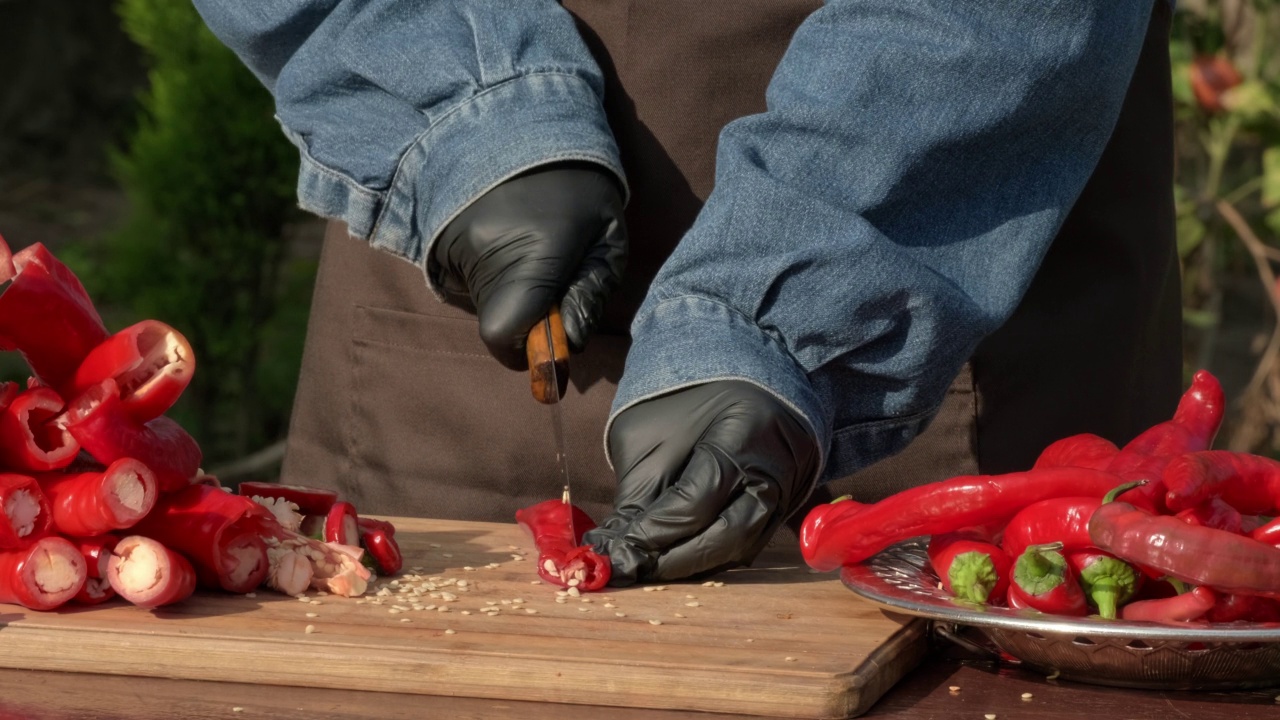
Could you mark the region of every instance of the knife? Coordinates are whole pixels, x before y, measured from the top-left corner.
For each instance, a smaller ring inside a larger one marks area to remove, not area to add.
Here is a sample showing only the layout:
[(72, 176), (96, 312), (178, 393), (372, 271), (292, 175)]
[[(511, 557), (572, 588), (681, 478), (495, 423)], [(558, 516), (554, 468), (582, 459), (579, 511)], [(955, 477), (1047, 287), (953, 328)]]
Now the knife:
[[(549, 406), (558, 468), (563, 486), (562, 500), (566, 505), (571, 504), (570, 480), (561, 403), (567, 388), (569, 376), (569, 349), (558, 304), (553, 305), (546, 316), (531, 329), (527, 339), (526, 352), (530, 373), (531, 390), (534, 398), (539, 402)], [(570, 510), (566, 513), (575, 542), (579, 538), (573, 525), (573, 514)]]

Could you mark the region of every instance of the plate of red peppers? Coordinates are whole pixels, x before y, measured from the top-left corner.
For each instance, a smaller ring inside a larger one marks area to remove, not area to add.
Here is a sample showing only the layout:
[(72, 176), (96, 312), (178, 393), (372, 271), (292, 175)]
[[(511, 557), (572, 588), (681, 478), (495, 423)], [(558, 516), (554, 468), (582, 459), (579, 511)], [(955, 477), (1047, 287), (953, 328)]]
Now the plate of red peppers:
[(912, 488), (870, 505), (843, 498), (810, 511), (801, 528), (801, 551), (808, 565), (820, 571), (839, 571), (845, 586), (860, 596), (889, 610), (930, 618), (952, 638), (965, 629), (980, 634), (996, 655), (1070, 679), (1130, 687), (1216, 689), (1275, 686), (1280, 670), (1280, 462), (1260, 455), (1211, 449), (1226, 403), (1218, 379), (1203, 369), (1195, 374), (1173, 417), (1148, 429), (1121, 447), (1091, 433), (1064, 438), (1046, 447), (1030, 470), (1005, 474), (963, 476)]

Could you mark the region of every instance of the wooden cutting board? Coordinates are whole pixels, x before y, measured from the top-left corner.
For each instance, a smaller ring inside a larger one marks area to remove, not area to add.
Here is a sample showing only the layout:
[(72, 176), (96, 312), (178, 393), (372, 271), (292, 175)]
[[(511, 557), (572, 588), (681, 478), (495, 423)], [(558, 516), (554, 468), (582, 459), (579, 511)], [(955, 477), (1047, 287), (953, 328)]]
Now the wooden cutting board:
[(395, 518), (408, 576), (361, 600), (309, 594), (307, 601), (263, 591), (252, 597), (202, 592), (179, 606), (150, 612), (116, 601), (102, 606), (41, 613), (0, 603), (0, 667), (298, 686), (808, 718), (842, 718), (860, 715), (924, 656), (925, 634), (922, 621), (885, 614), (848, 591), (831, 575), (814, 575), (797, 560), (770, 550), (754, 567), (721, 573), (711, 585), (697, 582), (630, 588), (557, 599), (556, 588), (536, 581), (531, 543), (516, 525)]

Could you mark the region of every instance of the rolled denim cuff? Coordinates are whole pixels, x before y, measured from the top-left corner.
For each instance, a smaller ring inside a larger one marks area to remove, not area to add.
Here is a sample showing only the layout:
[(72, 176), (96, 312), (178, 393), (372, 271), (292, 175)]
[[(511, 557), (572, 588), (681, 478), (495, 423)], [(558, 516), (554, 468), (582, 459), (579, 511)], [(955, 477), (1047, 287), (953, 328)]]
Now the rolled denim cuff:
[(782, 345), (737, 311), (716, 301), (694, 296), (682, 296), (643, 306), (632, 326), (633, 341), (604, 432), (606, 458), (613, 467), (607, 440), (610, 428), (618, 414), (636, 404), (683, 388), (719, 380), (738, 380), (751, 383), (772, 394), (807, 424), (823, 454), (823, 462), (830, 437), (828, 421), (819, 401), (802, 370)]
[(564, 73), (547, 72), (522, 76), (488, 88), (452, 109), (415, 138), (401, 158), (386, 192), (374, 191), (312, 159), (298, 136), (285, 129), (303, 153), (297, 193), (302, 209), (347, 222), (349, 233), (422, 268), (434, 292), (441, 292), (427, 270), (432, 245), (446, 225), (476, 199), (500, 183), (536, 166), (571, 160), (597, 163), (614, 174), (626, 193), (627, 187), (618, 151), (599, 97), (584, 78)]

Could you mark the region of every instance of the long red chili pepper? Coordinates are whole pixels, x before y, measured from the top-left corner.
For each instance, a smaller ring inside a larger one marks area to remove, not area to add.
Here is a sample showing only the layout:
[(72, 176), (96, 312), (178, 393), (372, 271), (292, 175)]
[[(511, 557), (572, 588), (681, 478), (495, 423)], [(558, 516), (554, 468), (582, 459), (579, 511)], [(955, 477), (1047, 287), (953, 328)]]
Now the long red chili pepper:
[(0, 414), (0, 464), (15, 470), (32, 472), (47, 471), (66, 467), (75, 459), (80, 447), (67, 431), (52, 421), (64, 408), (64, 402), (54, 390), (46, 387), (35, 387), (19, 393)]
[(33, 477), (13, 474), (0, 474), (0, 550), (17, 549), (29, 544), (32, 540), (47, 534), (51, 527), (52, 517), (50, 504)]
[(153, 471), (162, 493), (173, 492), (188, 486), (197, 475), (202, 457), (199, 445), (178, 423), (163, 415), (142, 425), (124, 413), (115, 381), (108, 379), (92, 388), (73, 401), (61, 421), (81, 447), (101, 463), (108, 464), (125, 457), (137, 459)]
[(122, 411), (137, 422), (145, 422), (160, 416), (174, 404), (191, 381), (196, 365), (195, 355), (187, 339), (175, 329), (157, 320), (145, 320), (116, 333), (93, 349), (79, 365), (67, 393), (69, 397), (77, 397), (108, 378), (115, 381), (120, 393)]
[(261, 536), (276, 524), (271, 512), (248, 498), (204, 485), (193, 485), (181, 491), (160, 497), (153, 511), (134, 527), (134, 532), (153, 539), (185, 555), (194, 563), (201, 585), (239, 593), (247, 592), (263, 583), (269, 569), (266, 545)]
[(1173, 459), (1164, 469), (1163, 476), (1168, 507), (1175, 512), (1195, 507), (1213, 498), (1219, 498), (1243, 514), (1274, 514), (1280, 507), (1280, 463), (1262, 456), (1228, 451), (1202, 451), (1183, 455)]
[(1200, 586), (1189, 592), (1167, 598), (1132, 602), (1121, 608), (1120, 615), (1123, 620), (1171, 623), (1192, 621), (1201, 618), (1215, 605), (1216, 594), (1208, 587)]
[(76, 596), (84, 584), (87, 574), (85, 561), (78, 549), (67, 540), (56, 536), (44, 536), (22, 549), (0, 551), (0, 602), (15, 603), (34, 610), (48, 610), (61, 606)]
[(115, 592), (110, 585), (107, 574), (111, 551), (119, 541), (118, 536), (107, 534), (79, 539), (74, 541), (86, 563), (87, 577), (84, 586), (74, 599), (76, 603), (90, 605), (99, 604), (115, 597)]
[(112, 552), (108, 568), (108, 580), (117, 594), (135, 605), (150, 609), (179, 602), (191, 596), (195, 590), (197, 578), (191, 563), (183, 556), (153, 539), (136, 535), (122, 538)]
[(1069, 552), (1066, 556), (1068, 564), (1076, 576), (1090, 604), (1098, 609), (1098, 614), (1105, 619), (1115, 619), (1119, 607), (1133, 598), (1141, 584), (1143, 576), (1127, 563), (1106, 553), (1096, 550)]
[(45, 473), (35, 476), (51, 505), (54, 528), (62, 534), (77, 537), (87, 537), (131, 527), (151, 511), (158, 497), (155, 475), (142, 463), (131, 458), (124, 458), (114, 462), (103, 471), (75, 473)]
[(990, 534), (974, 530), (966, 530), (933, 536), (928, 545), (928, 557), (931, 565), (939, 577), (945, 590), (958, 599), (976, 603), (986, 603), (993, 599), (1002, 599), (1006, 597), (1012, 560), (1004, 550), (992, 543)]
[(1059, 551), (1062, 547), (1057, 544), (1031, 545), (1015, 560), (1008, 592), (1011, 606), (1028, 607), (1047, 613), (1063, 615), (1080, 616), (1087, 614), (1087, 603), (1082, 589), (1070, 570), (1065, 558)]
[(255, 496), (272, 499), (282, 499), (297, 505), (301, 514), (309, 516), (325, 516), (332, 507), (339, 499), (338, 493), (331, 490), (294, 485), (248, 481), (239, 483), (237, 493), (249, 497)]
[[(12, 256), (13, 274), (8, 286), (0, 294), (0, 350), (19, 350), (31, 369), (45, 384), (60, 390), (70, 380), (80, 363), (89, 352), (108, 337), (108, 333), (82, 284), (68, 268), (59, 261), (39, 242)], [(3, 255), (8, 255), (9, 249), (0, 238)], [(0, 270), (0, 282), (3, 278), (8, 270)]]
[[(1011, 558), (1018, 558), (1028, 546), (1052, 543), (1061, 543), (1065, 553), (1094, 547), (1089, 534), (1089, 521), (1093, 513), (1107, 500), (1099, 497), (1057, 497), (1031, 503), (1019, 511), (1009, 521), (1004, 530), (1001, 545)], [(1134, 482), (1117, 486), (1107, 493), (1106, 498), (1113, 498), (1136, 487), (1140, 483)]]
[(1236, 534), (1241, 534), (1243, 529), (1243, 518), (1239, 511), (1219, 498), (1210, 498), (1209, 500), (1195, 507), (1187, 509), (1177, 513), (1176, 517), (1189, 524), (1202, 526), (1222, 530)]
[(1268, 545), (1275, 546), (1280, 546), (1280, 517), (1251, 531), (1248, 535), (1253, 539)]
[(1119, 451), (1116, 445), (1109, 440), (1090, 433), (1083, 433), (1058, 440), (1046, 447), (1033, 466), (1033, 470), (1051, 467), (1078, 467), (1105, 470)]
[(548, 500), (517, 511), (516, 520), (532, 537), (539, 552), (537, 572), (548, 583), (562, 587), (577, 587), (579, 591), (598, 590), (606, 585), (611, 575), (611, 565), (608, 558), (581, 544), (582, 534), (596, 526), (586, 513), (563, 498), (559, 500)]
[(1247, 537), (1212, 528), (1190, 525), (1173, 516), (1156, 516), (1121, 501), (1103, 505), (1094, 515), (1090, 524), (1090, 533), (1096, 546), (1130, 562), (1155, 569), (1180, 580), (1197, 585), (1206, 585), (1223, 592), (1280, 597), (1280, 550)]
[(1081, 468), (1046, 468), (1039, 470), (1001, 475), (962, 476), (905, 490), (872, 505), (862, 506), (848, 502), (816, 507), (802, 523), (800, 538), (802, 554), (811, 567), (824, 572), (863, 561), (892, 544), (916, 536), (941, 534), (961, 529), (1006, 521), (1025, 506), (1044, 499), (1068, 496), (1103, 496), (1121, 482), (1113, 473)]
[(1280, 601), (1270, 598), (1248, 595), (1226, 594), (1218, 596), (1213, 606), (1204, 617), (1207, 621), (1218, 623), (1235, 622), (1280, 623)]

